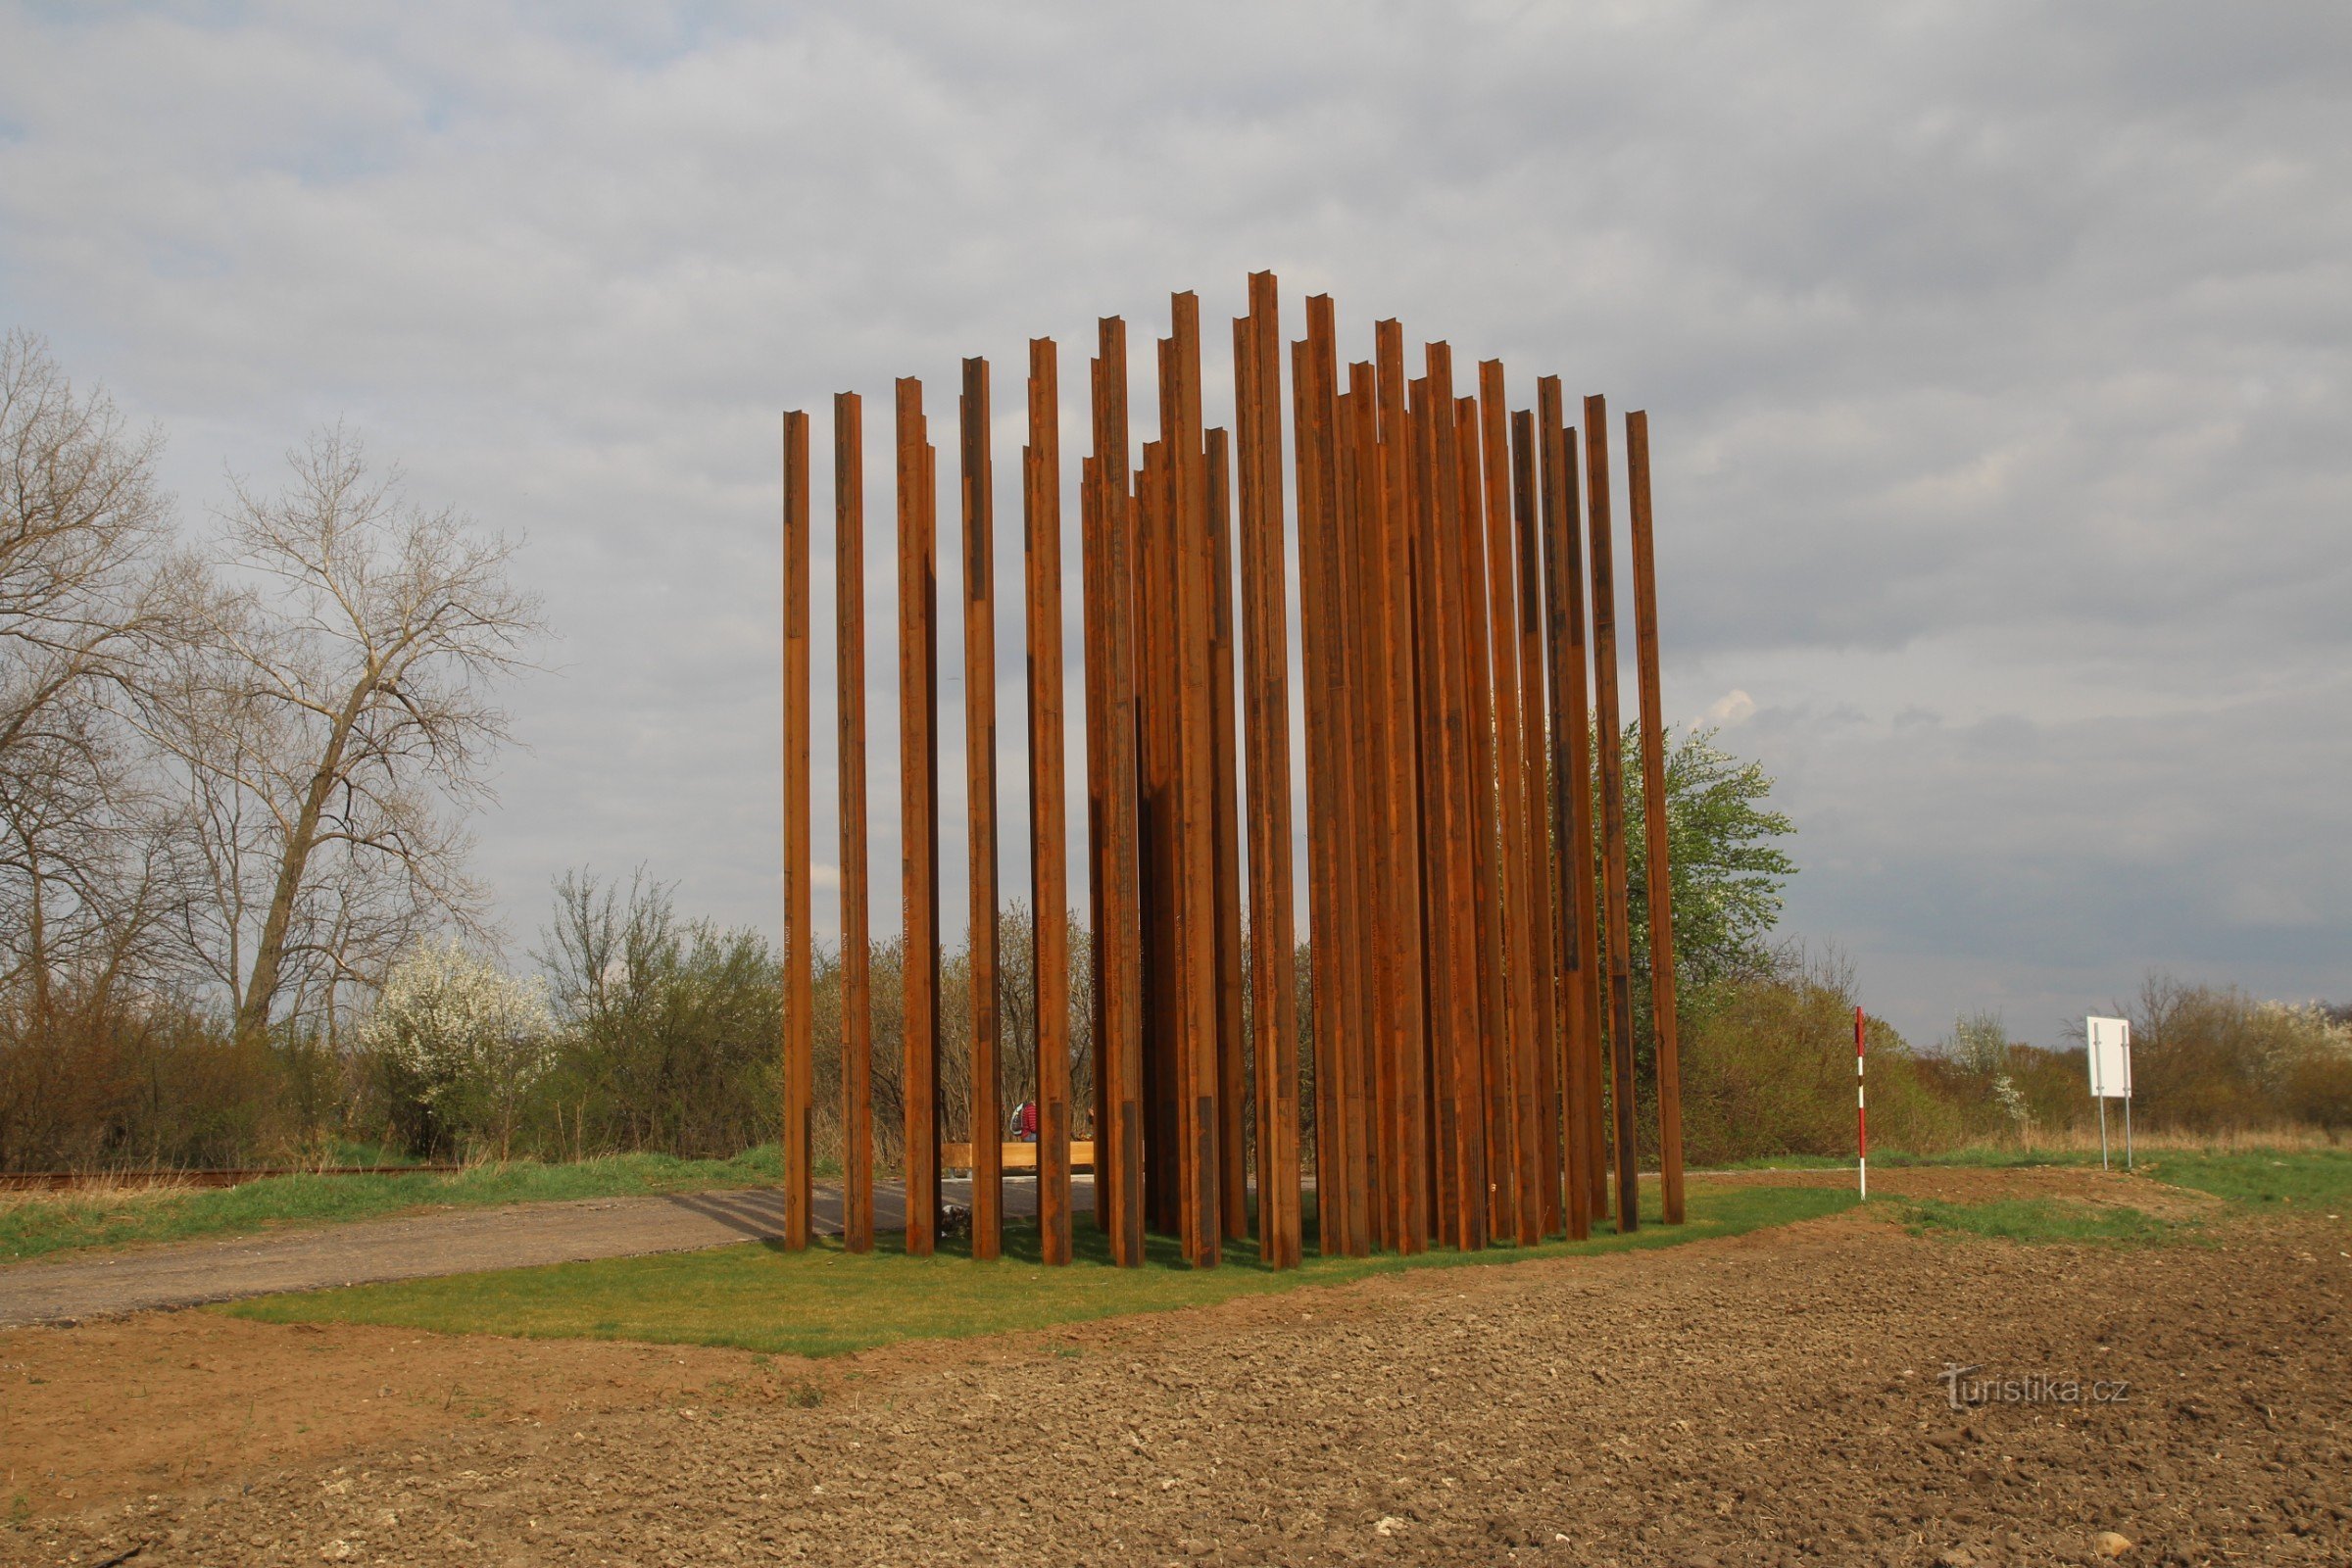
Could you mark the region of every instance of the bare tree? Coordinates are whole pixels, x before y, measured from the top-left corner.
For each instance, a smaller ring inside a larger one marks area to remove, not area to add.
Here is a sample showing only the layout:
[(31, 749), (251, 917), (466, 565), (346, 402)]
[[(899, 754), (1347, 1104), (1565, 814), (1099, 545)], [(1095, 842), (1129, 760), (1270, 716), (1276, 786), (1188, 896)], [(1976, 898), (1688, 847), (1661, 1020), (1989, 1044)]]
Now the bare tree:
[(397, 472), (371, 476), (358, 436), (337, 425), (289, 455), (290, 483), (272, 496), (235, 480), (222, 570), (188, 611), (192, 633), (154, 687), (149, 729), (178, 762), (189, 808), (182, 918), (189, 943), (232, 1000), (239, 1034), (254, 1036), (286, 1010), (334, 1013), (339, 987), (379, 982), (393, 954), (431, 923), (476, 924), (486, 897), (465, 869), (470, 844), (461, 813), (488, 798), (487, 765), (511, 732), (488, 689), (528, 667), (529, 647), (543, 631), (537, 598), (509, 583), (513, 543), (474, 532), (461, 515), (408, 505)]
[(144, 925), (153, 836), (139, 809), (139, 755), (115, 709), (158, 637), (168, 633), (187, 564), (168, 550), (168, 502), (154, 479), (159, 437), (134, 430), (103, 390), (79, 396), (37, 336), (14, 330), (0, 339), (0, 924), (10, 933), (9, 977), (28, 990), (35, 1017), (49, 1016), (54, 976), (62, 969), (113, 968)]

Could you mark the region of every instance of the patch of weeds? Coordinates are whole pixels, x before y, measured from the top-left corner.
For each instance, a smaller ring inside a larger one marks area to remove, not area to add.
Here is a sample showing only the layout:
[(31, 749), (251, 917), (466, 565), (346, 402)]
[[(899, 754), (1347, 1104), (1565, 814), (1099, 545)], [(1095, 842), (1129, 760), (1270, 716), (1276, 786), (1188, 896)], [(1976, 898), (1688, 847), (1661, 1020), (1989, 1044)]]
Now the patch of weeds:
[(784, 1402), (796, 1408), (814, 1408), (822, 1404), (823, 1391), (817, 1386), (806, 1381), (794, 1384), (784, 1395)]
[(7, 1511), (7, 1522), (11, 1529), (21, 1530), (28, 1527), (31, 1519), (31, 1507), (28, 1494), (21, 1490), (12, 1498)]
[(1082, 1348), (1077, 1347), (1061, 1347), (1055, 1348), (1054, 1353), (1057, 1358), (1074, 1359), (1081, 1357), (1083, 1353)]
[(2135, 1208), (2118, 1205), (2099, 1205), (2060, 1200), (2009, 1199), (1965, 1204), (1931, 1199), (1891, 1199), (1905, 1230), (1914, 1235), (1936, 1233), (2034, 1244), (2154, 1244), (2171, 1238), (2177, 1227)]

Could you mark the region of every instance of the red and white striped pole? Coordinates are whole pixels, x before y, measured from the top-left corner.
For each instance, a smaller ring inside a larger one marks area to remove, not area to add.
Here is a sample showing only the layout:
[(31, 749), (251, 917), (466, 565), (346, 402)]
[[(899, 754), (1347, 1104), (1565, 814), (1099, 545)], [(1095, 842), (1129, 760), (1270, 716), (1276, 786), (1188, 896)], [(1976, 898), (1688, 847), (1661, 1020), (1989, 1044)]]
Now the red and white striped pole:
[(1858, 1177), (1860, 1198), (1867, 1200), (1867, 1112), (1864, 1083), (1865, 1049), (1865, 1014), (1863, 1008), (1857, 1004), (1854, 1015), (1854, 1039), (1856, 1054), (1857, 1091)]

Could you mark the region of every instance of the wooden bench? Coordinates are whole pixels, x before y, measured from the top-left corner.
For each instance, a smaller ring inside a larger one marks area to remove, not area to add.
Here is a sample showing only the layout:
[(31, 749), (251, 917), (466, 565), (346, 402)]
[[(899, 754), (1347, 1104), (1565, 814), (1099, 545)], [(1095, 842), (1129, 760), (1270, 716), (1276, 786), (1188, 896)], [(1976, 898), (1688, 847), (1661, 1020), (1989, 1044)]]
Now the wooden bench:
[[(1006, 1173), (1037, 1171), (1039, 1144), (1015, 1141), (1002, 1144), (1002, 1168)], [(943, 1170), (971, 1171), (974, 1147), (968, 1143), (944, 1143), (941, 1148), (941, 1165)], [(1090, 1140), (1073, 1140), (1070, 1145), (1070, 1165), (1073, 1170), (1093, 1170), (1095, 1143)]]

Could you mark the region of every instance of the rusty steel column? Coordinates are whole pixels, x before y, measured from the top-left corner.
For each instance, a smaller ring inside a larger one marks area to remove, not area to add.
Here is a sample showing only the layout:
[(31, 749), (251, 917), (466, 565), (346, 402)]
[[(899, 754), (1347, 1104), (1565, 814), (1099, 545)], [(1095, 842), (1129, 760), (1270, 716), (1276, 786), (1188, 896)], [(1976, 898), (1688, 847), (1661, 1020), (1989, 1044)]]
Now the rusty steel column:
[(1429, 416), (1433, 434), (1433, 564), (1445, 662), (1440, 700), (1446, 747), (1444, 769), (1448, 800), (1446, 845), (1448, 863), (1447, 941), (1452, 969), (1449, 986), (1453, 1015), (1440, 1048), (1449, 1056), (1453, 1105), (1455, 1245), (1465, 1250), (1482, 1250), (1489, 1243), (1491, 1179), (1486, 1135), (1486, 1027), (1492, 1015), (1480, 892), (1478, 737), (1486, 729), (1484, 709), (1472, 704), (1472, 649), (1484, 649), (1469, 589), (1476, 513), (1465, 514), (1466, 486), (1475, 482), (1471, 458), (1462, 451), (1463, 417), (1454, 396), (1449, 347), (1441, 341), (1427, 346)]
[(1684, 1223), (1685, 1206), (1669, 820), (1660, 676), (1647, 421), (1644, 410), (1626, 415), (1629, 504), (1634, 573), (1644, 794), (1645, 866), (1650, 934), (1651, 984), (1661, 1157), (1661, 1201), (1666, 1224)]
[(903, 378), (896, 383), (899, 584), (901, 774), (905, 921), (903, 992), (905, 1055), (903, 1079), (906, 1252), (911, 1256), (930, 1256), (935, 1248), (939, 1207), (939, 1019), (936, 478), (918, 379)]
[(1377, 396), (1373, 364), (1360, 362), (1348, 366), (1348, 390), (1340, 396), (1342, 557), (1347, 564), (1350, 717), (1358, 807), (1350, 858), (1356, 867), (1359, 992), (1363, 1000), (1364, 1031), (1357, 1062), (1364, 1087), (1360, 1138), (1365, 1156), (1369, 1250), (1398, 1247), (1396, 1200), (1398, 1154), (1395, 1143), (1396, 974), (1390, 960), (1389, 848), (1387, 830), (1386, 648), (1379, 635), (1384, 587)]
[(1119, 1266), (1141, 1266), (1145, 1257), (1142, 994), (1138, 702), (1136, 661), (1137, 516), (1130, 475), (1126, 334), (1123, 320), (1110, 317), (1099, 322), (1099, 350), (1094, 365), (1097, 488), (1102, 512), (1103, 550), (1106, 765), (1104, 888), (1108, 916), (1097, 939), (1112, 938), (1104, 1010), (1107, 1124), (1098, 1128), (1097, 1200), (1108, 1209), (1112, 1257)]
[(1344, 721), (1337, 710), (1344, 654), (1336, 600), (1333, 518), (1337, 508), (1331, 385), (1324, 373), (1332, 341), (1330, 300), (1316, 295), (1307, 301), (1308, 338), (1293, 344), (1294, 392), (1307, 785), (1310, 890), (1309, 916), (1316, 1104), (1318, 1245), (1325, 1255), (1349, 1255), (1353, 1231), (1347, 1099), (1349, 1077), (1350, 967), (1345, 867)]
[(1382, 794), (1387, 871), (1384, 963), (1390, 979), (1394, 1066), (1391, 1144), (1397, 1166), (1392, 1181), (1394, 1246), (1409, 1255), (1426, 1250), (1430, 1237), (1428, 1194), (1431, 1148), (1426, 1132), (1425, 1016), (1427, 1002), (1423, 948), (1424, 889), (1421, 855), (1420, 732), (1414, 698), (1418, 651), (1414, 625), (1411, 525), (1412, 437), (1405, 411), (1401, 326), (1391, 318), (1375, 325), (1375, 389), (1379, 436), (1376, 525), (1377, 638), (1382, 648), (1380, 702), (1387, 776)]
[(1251, 1021), (1257, 1106), (1257, 1198), (1261, 1256), (1274, 1268), (1297, 1267), (1302, 1258), (1298, 1140), (1287, 618), (1282, 488), (1282, 438), (1277, 280), (1270, 271), (1250, 277), (1250, 315), (1235, 322), (1236, 420), (1240, 452), (1239, 533), (1242, 573), (1246, 741), (1248, 752), (1251, 976), (1255, 999)]
[(1537, 1080), (1536, 985), (1543, 972), (1535, 953), (1529, 885), (1540, 877), (1529, 830), (1519, 650), (1518, 586), (1513, 510), (1516, 495), (1510, 459), (1505, 377), (1499, 361), (1487, 361), (1480, 366), (1480, 420), (1485, 474), (1490, 640), (1499, 827), (1498, 891), (1502, 904), (1510, 1168), (1496, 1174), (1497, 1185), (1513, 1188), (1512, 1233), (1520, 1245), (1535, 1245), (1544, 1235)]
[(1051, 338), (1031, 341), (1028, 391), (1029, 439), (1023, 454), (1031, 865), (1033, 932), (1033, 1004), (1037, 1118), (1037, 1202), (1043, 1262), (1055, 1266), (1071, 1261), (1070, 1179), (1072, 1123), (1070, 1097), (1068, 907), (1065, 781), (1057, 352)]
[(1207, 431), (1206, 472), (1212, 580), (1212, 624), (1210, 703), (1214, 896), (1218, 1189), (1225, 1241), (1240, 1241), (1250, 1236), (1246, 1135), (1248, 1104), (1244, 1004), (1241, 885), (1231, 454), (1225, 429)]
[(1561, 972), (1554, 906), (1554, 858), (1545, 694), (1547, 672), (1544, 577), (1539, 537), (1536, 423), (1533, 412), (1521, 410), (1511, 416), (1512, 498), (1517, 559), (1516, 574), (1521, 699), (1523, 794), (1528, 856), (1523, 883), (1527, 903), (1528, 954), (1534, 976), (1536, 1147), (1538, 1159), (1539, 1228), (1544, 1238), (1559, 1235), (1568, 1224), (1563, 1200), (1564, 1169), (1558, 978)]
[(1097, 1227), (1107, 1232), (1110, 1220), (1102, 1175), (1108, 1124), (1104, 1055), (1108, 907), (1104, 882), (1107, 752), (1106, 704), (1102, 689), (1105, 634), (1102, 625), (1102, 510), (1096, 460), (1089, 456), (1081, 458), (1080, 514), (1081, 535), (1081, 633), (1087, 774), (1087, 863), (1089, 925), (1089, 1057), (1092, 1074), (1091, 1133), (1097, 1144), (1094, 1217)]
[(1569, 1235), (1581, 1241), (1607, 1204), (1598, 1072), (1595, 910), (1592, 840), (1589, 684), (1581, 512), (1575, 433), (1564, 426), (1564, 402), (1557, 376), (1540, 379), (1538, 415), (1551, 691), (1554, 723), (1551, 807), (1553, 835), (1557, 844), (1555, 919), (1558, 935), (1563, 1087)]
[(1185, 1171), (1182, 1225), (1189, 1260), (1196, 1266), (1216, 1266), (1221, 1253), (1217, 1093), (1216, 903), (1213, 804), (1214, 753), (1210, 729), (1213, 624), (1213, 569), (1201, 407), (1198, 299), (1190, 291), (1173, 295), (1164, 386), (1173, 396), (1173, 410), (1164, 410), (1174, 531), (1177, 729), (1176, 872), (1182, 1038), (1180, 1122)]
[(1410, 526), (1408, 530), (1416, 630), (1416, 712), (1419, 734), (1420, 838), (1425, 894), (1422, 913), (1424, 938), (1426, 1134), (1430, 1154), (1426, 1194), (1435, 1242), (1451, 1248), (1460, 1246), (1458, 1108), (1454, 1063), (1458, 1015), (1455, 980), (1459, 928), (1455, 924), (1452, 764), (1456, 745), (1446, 723), (1449, 662), (1444, 624), (1443, 563), (1438, 502), (1437, 428), (1431, 380), (1425, 375), (1408, 383)]
[(988, 362), (978, 358), (964, 360), (958, 411), (963, 539), (963, 609), (970, 925), (968, 955), (971, 1014), (971, 1102), (969, 1135), (972, 1151), (971, 1256), (980, 1262), (1001, 1255), (1004, 1124), (1000, 1104), (1001, 1000), (998, 969), (998, 871), (994, 588), (993, 579), (993, 469), (990, 453), (990, 394)]
[(1513, 1235), (1516, 1230), (1513, 1133), (1508, 1098), (1507, 1011), (1505, 998), (1501, 877), (1488, 599), (1486, 586), (1482, 441), (1476, 398), (1464, 395), (1455, 400), (1456, 477), (1460, 496), (1458, 518), (1463, 626), (1462, 658), (1469, 766), (1466, 782), (1470, 795), (1479, 1015), (1478, 1059), (1487, 1241)]
[(810, 491), (808, 415), (786, 412), (783, 422), (783, 776), (785, 899), (781, 1157), (783, 1181), (785, 1247), (798, 1251), (809, 1246), (813, 1222), (812, 1096), (813, 1021), (811, 904), (809, 663), (810, 654)]
[(1592, 618), (1605, 892), (1612, 1115), (1615, 1150), (1617, 1224), (1621, 1233), (1639, 1226), (1638, 1158), (1630, 959), (1629, 906), (1615, 599), (1609, 494), (1605, 400), (1594, 394), (1585, 399), (1586, 473), (1592, 559)]
[(874, 1230), (871, 1051), (870, 918), (867, 834), (863, 524), (863, 453), (860, 398), (856, 393), (841, 393), (834, 403), (839, 793), (842, 889), (841, 909), (842, 1086), (844, 1249), (855, 1253), (872, 1250)]

